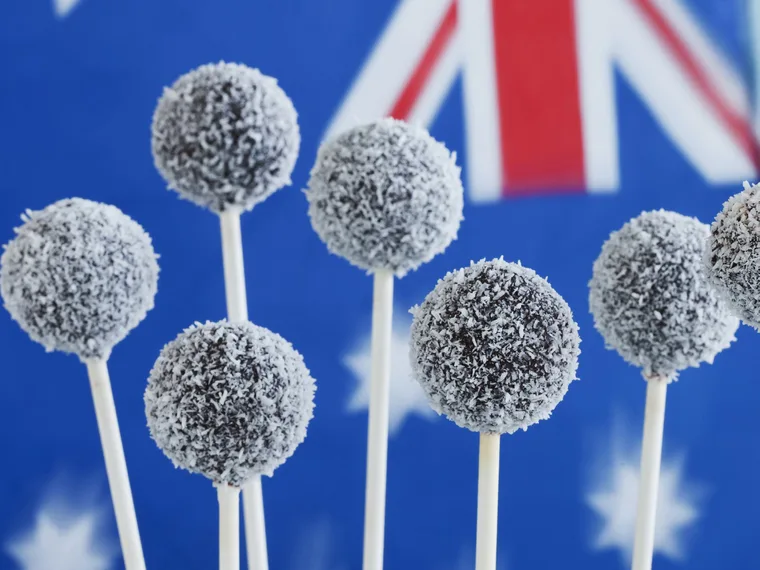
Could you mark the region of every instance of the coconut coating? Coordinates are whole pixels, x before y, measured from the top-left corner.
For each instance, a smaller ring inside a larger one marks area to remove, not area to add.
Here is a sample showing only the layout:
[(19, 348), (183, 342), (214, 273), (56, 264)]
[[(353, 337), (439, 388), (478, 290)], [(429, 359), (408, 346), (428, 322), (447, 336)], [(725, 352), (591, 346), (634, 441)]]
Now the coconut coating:
[(696, 219), (671, 212), (660, 210), (644, 213), (626, 223), (621, 229), (611, 234), (594, 265), (590, 288), (590, 307), (596, 326), (609, 348), (615, 349), (626, 361), (642, 369), (646, 377), (674, 378), (678, 371), (711, 361), (733, 341), (738, 322), (709, 282), (703, 262), (709, 231), (709, 227)]
[(456, 237), (462, 217), (463, 190), (455, 154), (451, 153), (424, 130), (394, 119), (388, 118), (351, 129), (324, 143), (319, 150), (306, 193), (312, 226), (331, 252), (368, 271), (389, 270), (400, 277), (442, 252)]
[(705, 259), (709, 278), (734, 313), (743, 321), (760, 331), (760, 185), (751, 186), (745, 182), (745, 190), (729, 199), (712, 224)]
[(248, 210), (288, 183), (297, 158), (300, 140), (296, 111), (291, 101), (274, 79), (244, 65), (221, 62), (201, 66), (179, 78), (170, 88), (166, 88), (155, 110), (152, 127), (152, 151), (156, 167), (171, 188), (190, 201), (218, 213), (232, 207)]
[(290, 457), (306, 435), (307, 424), (313, 416), (315, 384), (300, 354), (282, 337), (266, 329), (249, 323), (222, 322), (192, 325), (163, 348), (151, 372), (144, 399), (148, 424), (152, 436), (158, 446), (177, 466), (205, 476), (217, 484), (228, 484), (237, 487), (256, 474), (269, 474)]
[(140, 225), (113, 206), (77, 198), (57, 201), (40, 211), (28, 210), (22, 217), (23, 225), (15, 229), (16, 237), (6, 245), (0, 261), (0, 289), (5, 307), (26, 333), (49, 351), (57, 350), (78, 355), (82, 360), (108, 357), (113, 346), (125, 337), (145, 316), (154, 305), (159, 267), (150, 238)]
[(566, 393), (570, 382), (576, 379), (580, 339), (570, 308), (557, 292), (531, 269), (499, 259), (475, 263), (446, 275), (420, 305), (410, 310), (414, 316), (411, 332), (410, 354), (414, 374), (428, 397), (432, 407), (462, 427), (483, 433), (512, 433), (547, 418)]

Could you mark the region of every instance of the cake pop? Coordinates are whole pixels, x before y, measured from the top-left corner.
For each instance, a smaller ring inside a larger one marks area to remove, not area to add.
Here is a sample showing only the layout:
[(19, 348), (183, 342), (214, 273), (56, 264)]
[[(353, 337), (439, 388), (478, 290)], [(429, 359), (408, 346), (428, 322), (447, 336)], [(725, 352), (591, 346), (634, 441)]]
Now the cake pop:
[(463, 191), (455, 156), (422, 129), (394, 119), (386, 118), (348, 130), (323, 143), (319, 150), (306, 192), (312, 226), (329, 250), (374, 275), (371, 365), (363, 570), (383, 570), (383, 555), (387, 456), (390, 355), (394, 275), (401, 277), (444, 250), (456, 236), (462, 218)]
[(705, 259), (708, 276), (730, 308), (742, 321), (760, 331), (760, 185), (751, 185), (745, 181), (743, 191), (731, 197), (724, 205), (723, 209), (717, 216), (711, 227)]
[(76, 354), (87, 367), (126, 570), (144, 570), (145, 565), (106, 361), (114, 345), (124, 338), (146, 315), (153, 306), (159, 269), (150, 238), (138, 224), (115, 207), (75, 197), (59, 201), (39, 211), (29, 211), (22, 217), (23, 225), (16, 229), (16, 237), (6, 245), (0, 261), (0, 290), (6, 308), (22, 329), (49, 351), (54, 350)]
[(279, 335), (247, 322), (234, 323), (220, 322), (193, 325), (162, 349), (151, 372), (145, 395), (146, 414), (151, 434), (157, 445), (177, 466), (205, 476), (217, 486), (220, 505), (220, 570), (237, 570), (239, 563), (238, 490), (251, 477), (268, 474), (290, 457), (306, 435), (306, 430), (313, 413), (314, 382), (299, 353)]
[(647, 390), (636, 529), (633, 554), (633, 570), (651, 569), (667, 386), (685, 368), (698, 366), (703, 362), (711, 363), (716, 355), (731, 344), (739, 323), (710, 283), (703, 263), (710, 229), (695, 218), (660, 210), (642, 213), (611, 234), (594, 265), (589, 300), (596, 327), (609, 347), (614, 349), (628, 362), (641, 368), (647, 383)]
[(112, 347), (124, 338), (146, 315), (153, 305), (157, 287), (158, 266), (150, 238), (139, 225), (115, 207), (78, 198), (59, 201), (38, 212), (28, 211), (22, 218), (24, 224), (16, 230), (16, 237), (7, 245), (0, 261), (2, 268), (0, 280), (5, 307), (26, 333), (49, 351), (56, 350), (77, 355), (84, 361), (91, 359), (107, 359)]
[(444, 250), (456, 237), (462, 217), (463, 193), (456, 156), (422, 129), (394, 119), (388, 118), (349, 130), (322, 145), (312, 172), (307, 193), (312, 226), (330, 250), (360, 268), (372, 272), (384, 270), (401, 277)]
[(613, 348), (628, 362), (642, 369), (645, 375), (672, 379), (681, 370), (709, 362), (732, 342), (738, 323), (709, 282), (702, 261), (710, 228), (693, 218), (661, 210), (643, 213), (612, 234), (595, 263), (590, 288), (590, 305), (596, 326), (609, 347)]
[(280, 188), (290, 183), (290, 176), (298, 155), (300, 137), (295, 107), (275, 79), (245, 65), (221, 62), (201, 66), (179, 78), (170, 88), (166, 88), (155, 110), (152, 128), (152, 151), (156, 167), (172, 189), (185, 198), (216, 213), (220, 213), (230, 208), (249, 210)]
[(567, 392), (569, 384), (576, 379), (580, 339), (570, 308), (558, 293), (532, 270), (500, 259), (481, 261), (446, 275), (427, 296), (421, 305), (410, 310), (414, 316), (411, 332), (410, 354), (413, 372), (434, 409), (460, 426), (480, 433), (480, 446), (476, 570), (494, 570), (496, 566), (499, 448), (501, 434), (524, 429), (548, 417)]
[(229, 323), (224, 322), (193, 325), (164, 347), (151, 372), (145, 396), (147, 418), (152, 437), (165, 454), (178, 466), (207, 477), (215, 483), (239, 487), (253, 475), (270, 474), (291, 455), (306, 436), (307, 425), (313, 414), (314, 382), (299, 353), (281, 336), (248, 322)]

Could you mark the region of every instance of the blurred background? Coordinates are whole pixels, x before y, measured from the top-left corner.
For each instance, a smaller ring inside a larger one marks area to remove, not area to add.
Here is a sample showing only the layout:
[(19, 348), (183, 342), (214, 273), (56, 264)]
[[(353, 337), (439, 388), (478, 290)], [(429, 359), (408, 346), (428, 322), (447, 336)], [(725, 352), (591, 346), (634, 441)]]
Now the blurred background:
[[(310, 228), (302, 191), (323, 136), (386, 114), (424, 125), (458, 154), (466, 189), (465, 219), (458, 239), (446, 252), (396, 284), (391, 439), (389, 452), (386, 569), (463, 570), (474, 567), (477, 437), (431, 412), (409, 374), (406, 351), (410, 306), (420, 302), (443, 273), (482, 258), (518, 259), (548, 278), (573, 309), (583, 338), (579, 378), (551, 419), (502, 441), (499, 553), (500, 570), (626, 568), (631, 549), (645, 385), (637, 371), (605, 348), (588, 312), (587, 287), (593, 262), (608, 234), (645, 209), (667, 208), (710, 222), (743, 180), (758, 180), (756, 46), (760, 7), (755, 0), (261, 0), (2, 0), (0, 12), (0, 242), (9, 242), (23, 212), (71, 195), (112, 203), (141, 223), (153, 237), (162, 268), (155, 310), (111, 355), (111, 374), (148, 568), (206, 570), (216, 566), (217, 497), (206, 479), (176, 470), (148, 437), (142, 399), (147, 375), (163, 344), (193, 322), (225, 317), (218, 219), (168, 191), (153, 167), (150, 151), (150, 116), (163, 87), (199, 64), (224, 60), (245, 63), (277, 78), (297, 107), (303, 140), (292, 184), (242, 218), (251, 320), (284, 335), (301, 351), (318, 382), (317, 411), (304, 444), (264, 485), (271, 570), (354, 570), (361, 562), (371, 279), (328, 251)], [(85, 368), (72, 356), (43, 353), (4, 312), (0, 316), (0, 568), (28, 570), (106, 570), (123, 568)], [(712, 365), (686, 371), (669, 392), (655, 562), (656, 569), (758, 569), (760, 437), (757, 333), (742, 326), (736, 343)]]

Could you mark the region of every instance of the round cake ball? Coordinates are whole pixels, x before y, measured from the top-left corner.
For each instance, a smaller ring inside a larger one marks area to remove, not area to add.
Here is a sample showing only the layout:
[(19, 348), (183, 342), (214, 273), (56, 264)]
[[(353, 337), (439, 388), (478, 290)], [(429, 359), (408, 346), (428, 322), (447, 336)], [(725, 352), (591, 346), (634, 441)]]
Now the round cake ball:
[(238, 487), (256, 474), (269, 474), (291, 456), (306, 435), (306, 428), (313, 414), (315, 384), (299, 353), (279, 335), (250, 323), (196, 323), (163, 348), (151, 372), (145, 395), (146, 414), (151, 434), (158, 446), (177, 466), (205, 476), (217, 484), (226, 484)]
[(6, 309), (32, 339), (42, 344), (48, 351), (57, 350), (78, 355), (82, 360), (107, 358), (113, 346), (125, 337), (145, 316), (154, 305), (159, 268), (150, 238), (140, 225), (113, 206), (82, 199), (74, 198), (59, 201), (40, 211), (28, 211), (22, 218), (24, 224), (15, 230), (17, 236), (6, 246), (0, 261), (0, 289)]
[(231, 207), (249, 210), (280, 188), (290, 183), (290, 176), (297, 158), (300, 138), (296, 112), (291, 101), (274, 79), (244, 65), (221, 62), (202, 66), (180, 77), (170, 88), (166, 88), (155, 110), (152, 128), (152, 149), (155, 165), (170, 187), (189, 200), (219, 214)]
[(349, 130), (321, 145), (306, 193), (312, 226), (331, 251), (366, 271), (388, 270), (400, 277), (441, 252), (455, 239), (462, 218), (463, 190), (454, 155), (422, 129), (397, 120), (388, 118)]
[(696, 219), (661, 210), (643, 213), (610, 235), (594, 265), (590, 289), (590, 307), (596, 326), (609, 348), (613, 348), (628, 362), (643, 369), (644, 376), (673, 379), (678, 371), (710, 361), (733, 341), (738, 322), (709, 282), (703, 262), (709, 231), (709, 227)]
[(736, 315), (749, 325), (760, 330), (760, 185), (751, 186), (745, 182), (745, 190), (728, 200), (712, 225), (705, 258), (709, 276), (711, 281)]
[(566, 393), (570, 382), (576, 379), (580, 339), (570, 308), (556, 291), (533, 271), (520, 265), (498, 260), (482, 261), (446, 275), (420, 305), (411, 310), (414, 316), (411, 332), (411, 360), (414, 373), (434, 408), (462, 427), (483, 433), (512, 433), (547, 418)]

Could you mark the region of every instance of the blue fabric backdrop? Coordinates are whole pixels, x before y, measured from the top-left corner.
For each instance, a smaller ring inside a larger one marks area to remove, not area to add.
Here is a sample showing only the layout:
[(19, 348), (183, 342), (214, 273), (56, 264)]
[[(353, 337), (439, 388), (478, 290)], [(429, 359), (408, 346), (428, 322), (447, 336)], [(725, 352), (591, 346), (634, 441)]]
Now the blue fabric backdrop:
[[(316, 414), (304, 445), (264, 486), (272, 570), (347, 570), (361, 567), (366, 413), (351, 403), (361, 385), (355, 361), (370, 327), (371, 278), (328, 253), (309, 225), (303, 189), (322, 134), (395, 8), (394, 0), (282, 0), (278, 2), (183, 0), (84, 1), (62, 18), (46, 0), (3, 0), (0, 9), (0, 241), (7, 243), (25, 208), (38, 209), (60, 198), (76, 196), (112, 203), (140, 222), (152, 236), (162, 264), (156, 308), (111, 355), (111, 375), (149, 569), (212, 569), (216, 563), (216, 496), (206, 480), (174, 469), (147, 435), (142, 398), (148, 372), (161, 347), (192, 321), (218, 320), (226, 315), (217, 218), (168, 192), (153, 166), (150, 151), (150, 118), (160, 90), (178, 75), (202, 63), (221, 60), (242, 61), (278, 78), (298, 109), (303, 141), (292, 184), (242, 218), (251, 320), (286, 336), (303, 354), (318, 383)], [(549, 568), (623, 569), (628, 538), (623, 510), (631, 508), (629, 468), (636, 465), (645, 387), (637, 371), (605, 348), (588, 315), (587, 286), (593, 262), (607, 234), (643, 210), (662, 207), (710, 221), (739, 183), (717, 188), (706, 184), (665, 135), (641, 99), (621, 75), (616, 75), (621, 184), (617, 192), (605, 195), (546, 196), (467, 205), (459, 239), (445, 253), (396, 284), (396, 305), (399, 316), (424, 297), (441, 275), (474, 259), (506, 256), (545, 274), (574, 310), (583, 338), (579, 377), (551, 419), (502, 441), (499, 562), (510, 570)], [(47, 513), (59, 538), (93, 513), (101, 513), (89, 548), (107, 550), (96, 570), (121, 567), (96, 425), (84, 368), (75, 357), (43, 353), (4, 312), (0, 316), (0, 466), (0, 569), (38, 570), (20, 550), (49, 547), (39, 525)], [(736, 344), (712, 365), (685, 372), (669, 393), (664, 464), (670, 483), (656, 568), (757, 569), (759, 439), (758, 333), (742, 326)], [(411, 405), (410, 410), (394, 433), (389, 452), (386, 569), (456, 569), (473, 568), (478, 436)], [(741, 71), (750, 69), (743, 3), (724, 0), (692, 0), (688, 6)], [(466, 172), (462, 86), (459, 78), (430, 128), (433, 135), (458, 152)]]

